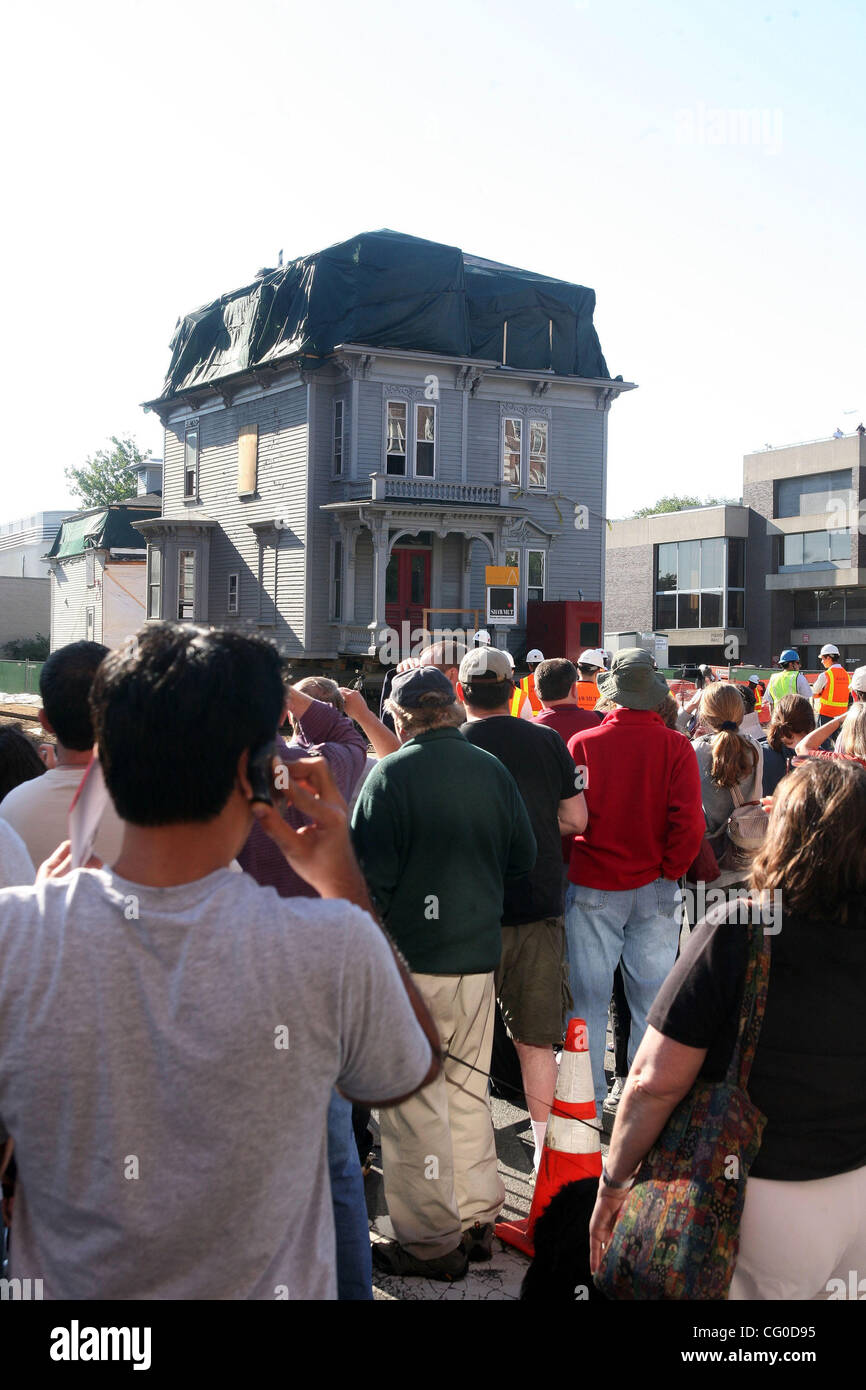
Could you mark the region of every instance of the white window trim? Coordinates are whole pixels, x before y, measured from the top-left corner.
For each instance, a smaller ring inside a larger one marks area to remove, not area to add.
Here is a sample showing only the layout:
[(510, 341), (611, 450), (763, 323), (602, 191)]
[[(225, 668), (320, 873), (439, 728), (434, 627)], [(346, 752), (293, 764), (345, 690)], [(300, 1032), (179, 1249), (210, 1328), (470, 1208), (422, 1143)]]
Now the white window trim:
[[(182, 622), (197, 622), (198, 611), (199, 583), (199, 552), (197, 547), (190, 545), (179, 545), (177, 553), (177, 580), (175, 609), (178, 615), (175, 621)], [(181, 618), (179, 612), (181, 604), (182, 580), (182, 557), (187, 554), (192, 554), (194, 559), (193, 570), (193, 597), (192, 604), (193, 612), (191, 618)]]
[[(149, 545), (147, 551), (146, 574), (146, 619), (156, 621), (162, 619), (162, 612), (164, 577), (164, 555), (160, 547), (155, 545)], [(159, 555), (159, 581), (153, 581), (153, 555)], [(151, 594), (154, 589), (158, 590), (157, 613), (151, 613)]]
[[(438, 475), (438, 462), (439, 440), (438, 411), (436, 403), (425, 399), (414, 402), (413, 419), (412, 448), (412, 476), (428, 480), (435, 480)], [(418, 475), (417, 469), (418, 419), (418, 412), (421, 407), (432, 409), (433, 413), (434, 432), (433, 451), (433, 474)]]
[[(182, 490), (182, 499), (184, 503), (199, 503), (201, 447), (200, 421), (196, 418), (185, 423), (183, 443)], [(196, 436), (195, 465), (194, 489), (191, 494), (187, 494), (186, 489), (187, 459), (187, 436), (194, 432)]]
[[(237, 615), (239, 612), (239, 572), (232, 572), (227, 577), (227, 602), (226, 611), (228, 615)], [(233, 578), (235, 580), (234, 607), (232, 605), (232, 589), (231, 582)]]
[(89, 589), (94, 588), (96, 584), (96, 575), (95, 552), (92, 548), (85, 551), (85, 586)]
[[(507, 486), (541, 495), (547, 494), (550, 489), (551, 455), (551, 421), (549, 417), (538, 414), (506, 414), (501, 417), (499, 467), (500, 481)], [(546, 482), (543, 487), (529, 484), (532, 424), (543, 424), (547, 430)], [(521, 425), (520, 484), (508, 483), (505, 479), (505, 452), (506, 424), (507, 420), (517, 420)]]
[(524, 547), (523, 551), (525, 580), (523, 584), (524, 604), (528, 603), (529, 599), (528, 591), (530, 587), (538, 588), (538, 585), (529, 585), (529, 553), (540, 553), (543, 557), (543, 578), (541, 600), (546, 600), (547, 582), (547, 567), (548, 551), (539, 546)]
[[(346, 401), (342, 398), (337, 398), (333, 402), (331, 429), (331, 478), (342, 479), (346, 476), (345, 462), (346, 458), (346, 432), (345, 428), (346, 412)], [(337, 407), (340, 407), (340, 472), (335, 469), (335, 447), (337, 436)]]
[[(549, 491), (550, 477), (551, 439), (551, 423), (549, 418), (541, 416), (528, 416), (526, 420), (526, 441), (524, 449), (524, 476), (526, 480), (525, 486), (529, 492), (544, 494)], [(533, 424), (544, 424), (546, 431), (546, 456), (545, 460), (546, 468), (544, 486), (530, 484), (531, 438)]]
[[(404, 397), (387, 397), (384, 403), (384, 448), (382, 469), (387, 476), (413, 478), (419, 477), (421, 481), (433, 481), (438, 477), (439, 467), (439, 412), (437, 403), (424, 399), (415, 401)], [(404, 474), (388, 474), (388, 428), (389, 408), (391, 404), (398, 404), (406, 408), (406, 470)], [(428, 407), (433, 409), (434, 435), (433, 474), (417, 475), (417, 451), (418, 411), (419, 407)]]
[[(505, 415), (501, 419), (500, 436), (499, 469), (500, 482), (506, 486), (523, 488), (524, 469), (523, 465), (526, 429), (525, 430), (526, 421), (522, 415)], [(517, 420), (520, 424), (520, 463), (519, 468), (520, 480), (517, 485), (505, 479), (505, 458), (506, 428), (508, 420)]]

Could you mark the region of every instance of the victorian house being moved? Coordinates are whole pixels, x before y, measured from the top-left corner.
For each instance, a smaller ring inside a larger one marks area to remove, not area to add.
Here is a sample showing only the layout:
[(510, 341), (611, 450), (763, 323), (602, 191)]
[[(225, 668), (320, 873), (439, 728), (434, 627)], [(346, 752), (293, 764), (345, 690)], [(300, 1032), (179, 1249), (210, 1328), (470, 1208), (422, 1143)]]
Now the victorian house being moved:
[(470, 256), (452, 247), (382, 230), (275, 269), (180, 320), (163, 391), (145, 407), (158, 413), (165, 429), (163, 516), (138, 523), (148, 542), (148, 617), (237, 626), (270, 634), (289, 657), (318, 661), (375, 659), (387, 628), (469, 628), (485, 624), (486, 566), (511, 566), (520, 575), (513, 624), (497, 630), (496, 640), (518, 654), (523, 650), (528, 601), (603, 597), (607, 422), (610, 402), (631, 385), (609, 376), (593, 324), (593, 290)]

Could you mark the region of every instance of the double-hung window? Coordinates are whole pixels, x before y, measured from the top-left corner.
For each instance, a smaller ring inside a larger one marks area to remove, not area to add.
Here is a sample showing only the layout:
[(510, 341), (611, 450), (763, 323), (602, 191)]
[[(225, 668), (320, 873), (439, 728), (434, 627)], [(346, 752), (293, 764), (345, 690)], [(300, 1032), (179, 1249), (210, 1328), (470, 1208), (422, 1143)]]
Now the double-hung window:
[(337, 399), (334, 404), (332, 454), (332, 475), (337, 476), (342, 475), (343, 469), (344, 414), (344, 402)]
[(520, 416), (505, 416), (502, 423), (502, 481), (513, 488), (525, 486), (532, 490), (546, 491), (548, 486), (549, 424), (548, 419), (532, 418), (524, 421)]
[(148, 596), (147, 617), (157, 619), (161, 617), (161, 573), (162, 553), (158, 548), (148, 547), (147, 557), (148, 569)]
[(411, 403), (401, 400), (389, 400), (387, 404), (387, 430), (385, 472), (391, 475), (431, 478), (435, 477), (436, 451), (436, 406), (424, 403)]
[(196, 550), (179, 550), (178, 559), (178, 607), (177, 616), (179, 621), (194, 622), (195, 614), (196, 580)]
[(228, 575), (227, 608), (227, 613), (236, 615), (239, 610), (239, 572), (233, 572)]
[(199, 442), (199, 426), (197, 420), (188, 422), (185, 429), (184, 444), (184, 488), (183, 493), (184, 499), (196, 499), (198, 494)]
[(542, 550), (526, 550), (526, 568), (527, 572), (526, 585), (526, 592), (527, 600), (543, 600), (545, 596), (546, 553)]

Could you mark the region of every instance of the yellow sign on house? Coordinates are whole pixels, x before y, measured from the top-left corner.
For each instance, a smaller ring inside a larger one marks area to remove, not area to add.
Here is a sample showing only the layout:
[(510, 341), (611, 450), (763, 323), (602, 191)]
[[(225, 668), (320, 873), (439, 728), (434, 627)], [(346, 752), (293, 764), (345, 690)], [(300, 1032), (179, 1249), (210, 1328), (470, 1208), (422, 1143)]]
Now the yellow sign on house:
[(487, 586), (512, 586), (517, 587), (519, 583), (519, 571), (517, 567), (511, 566), (485, 566), (485, 582)]

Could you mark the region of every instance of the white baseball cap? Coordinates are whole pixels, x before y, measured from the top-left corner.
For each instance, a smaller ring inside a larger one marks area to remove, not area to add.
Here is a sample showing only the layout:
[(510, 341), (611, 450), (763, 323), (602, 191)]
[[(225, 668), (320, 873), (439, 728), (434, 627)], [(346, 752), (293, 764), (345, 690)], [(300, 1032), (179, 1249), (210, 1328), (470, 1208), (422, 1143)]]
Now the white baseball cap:
[(539, 663), (545, 660), (543, 653), (538, 649), (534, 648), (529, 651), (526, 656), (526, 663)]
[(578, 658), (578, 665), (596, 667), (600, 669), (604, 668), (606, 664), (605, 659), (605, 653), (599, 649), (587, 649)]
[(851, 682), (851, 688), (859, 693), (866, 693), (866, 666), (860, 666), (852, 673)]
[(834, 644), (825, 644), (819, 653), (819, 658), (830, 655), (831, 656), (840, 656), (839, 650)]

